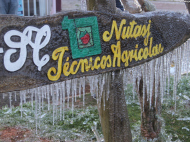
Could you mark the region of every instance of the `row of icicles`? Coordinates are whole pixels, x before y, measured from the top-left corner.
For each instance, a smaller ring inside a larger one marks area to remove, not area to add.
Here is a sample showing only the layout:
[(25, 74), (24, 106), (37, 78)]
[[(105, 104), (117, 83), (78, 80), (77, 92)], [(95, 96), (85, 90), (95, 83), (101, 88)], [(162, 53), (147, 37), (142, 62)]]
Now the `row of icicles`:
[[(88, 83), (90, 87), (90, 92), (92, 96), (96, 97), (97, 104), (102, 104), (100, 103), (102, 96), (103, 98), (104, 108), (105, 106), (105, 101), (109, 99), (110, 90), (108, 81), (111, 79), (107, 76), (114, 75), (114, 72), (107, 73), (91, 76), (78, 78), (65, 81), (49, 85), (39, 87), (18, 92), (8, 92), (9, 98), (10, 108), (14, 97), (16, 102), (16, 95), (18, 94), (20, 95), (21, 117), (23, 116), (22, 112), (23, 112), (22, 107), (25, 102), (30, 98), (31, 102), (35, 101), (35, 106), (32, 105), (32, 110), (35, 109), (36, 129), (37, 130), (38, 125), (37, 125), (39, 117), (44, 108), (45, 99), (49, 107), (46, 109), (50, 110), (50, 105), (54, 106), (53, 107), (53, 126), (57, 119), (64, 120), (64, 113), (66, 108), (71, 108), (73, 113), (74, 107), (74, 102), (79, 98), (83, 97), (83, 107), (85, 104), (85, 87)], [(154, 82), (157, 87), (159, 82), (160, 82), (159, 88), (155, 89), (155, 100), (159, 95), (162, 103), (164, 95), (168, 95), (170, 86), (170, 77), (172, 74), (174, 78), (173, 91), (173, 99), (175, 102), (175, 110), (176, 108), (176, 94), (177, 84), (180, 78), (182, 73), (186, 72), (187, 73), (189, 72), (190, 50), (189, 46), (190, 42), (188, 40), (186, 43), (165, 55), (151, 61), (135, 67), (127, 69), (120, 70), (120, 73), (123, 74), (123, 81), (124, 89), (126, 89), (127, 84), (133, 84), (133, 98), (135, 98), (135, 90), (139, 88), (140, 80), (143, 77), (143, 104), (145, 100), (145, 88), (147, 93), (147, 100), (149, 100), (150, 107), (153, 105), (157, 105), (151, 102), (153, 87)], [(171, 65), (175, 65), (174, 73), (171, 73)], [(107, 94), (103, 93), (103, 89), (107, 89), (106, 93)], [(59, 114), (55, 113), (59, 108)], [(4, 92), (3, 97), (4, 99), (5, 94)], [(70, 107), (69, 102), (71, 102), (71, 106)]]

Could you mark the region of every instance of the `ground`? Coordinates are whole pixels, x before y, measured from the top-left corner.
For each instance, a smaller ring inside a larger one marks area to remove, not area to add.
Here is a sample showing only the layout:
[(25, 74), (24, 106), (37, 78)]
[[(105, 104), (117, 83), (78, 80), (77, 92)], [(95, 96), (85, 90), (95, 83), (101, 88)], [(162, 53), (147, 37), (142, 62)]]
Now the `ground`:
[(0, 131), (0, 142), (19, 142), (17, 141), (22, 142), (30, 141), (32, 142), (34, 140), (34, 136), (35, 137), (35, 141), (38, 142), (50, 142), (52, 141), (42, 138), (36, 138), (34, 134), (32, 131), (25, 128), (17, 127), (5, 127), (1, 130)]

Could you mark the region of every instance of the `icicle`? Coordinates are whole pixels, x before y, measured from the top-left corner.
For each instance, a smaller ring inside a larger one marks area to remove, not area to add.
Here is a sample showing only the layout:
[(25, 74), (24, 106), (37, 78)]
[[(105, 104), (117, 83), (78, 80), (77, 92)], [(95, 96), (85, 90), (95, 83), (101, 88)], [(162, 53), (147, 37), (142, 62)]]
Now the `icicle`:
[(141, 65), (140, 65), (136, 67), (136, 85), (135, 83), (136, 87), (135, 87), (138, 92), (139, 90), (140, 81), (142, 76), (141, 67), (142, 69)]
[[(168, 56), (167, 58), (168, 54), (167, 53), (164, 57), (164, 67), (163, 78), (164, 88), (163, 92), (164, 90), (163, 95), (164, 95), (166, 94), (167, 88), (167, 70), (168, 58), (167, 60)], [(164, 98), (165, 97), (163, 96), (162, 101), (163, 103)]]
[(167, 81), (168, 84), (167, 93), (169, 96), (170, 84), (170, 70), (171, 60), (172, 54), (170, 51), (167, 55), (168, 59), (167, 60), (167, 75), (168, 83)]
[(12, 110), (12, 103), (11, 105), (12, 99), (12, 94), (13, 93), (9, 92), (9, 102), (11, 110)]
[(38, 105), (38, 99), (37, 92), (37, 88), (34, 89), (35, 97), (35, 113), (36, 127), (36, 135), (37, 133), (37, 129), (38, 121), (37, 123), (38, 117), (37, 111), (38, 107), (37, 109)]
[(187, 55), (186, 54), (187, 61), (186, 59), (187, 65), (187, 70), (186, 68), (187, 75), (187, 77), (189, 72), (189, 68), (190, 54), (190, 40), (188, 40), (187, 43), (187, 53), (186, 51)]
[(14, 97), (15, 95), (14, 99), (15, 97), (15, 101), (17, 101), (16, 95), (17, 97), (16, 91), (14, 91)]
[(94, 81), (94, 77), (92, 76), (88, 76), (87, 78), (89, 82), (90, 90), (91, 96), (95, 95), (94, 94), (94, 83), (93, 85)]
[(63, 98), (63, 94), (62, 83), (59, 83), (60, 91), (60, 120), (62, 120), (62, 109), (63, 105), (62, 107)]
[(107, 98), (106, 96), (108, 102), (110, 91), (110, 78), (111, 74), (109, 73), (107, 73), (107, 89), (106, 87), (107, 91)]
[(174, 78), (173, 91), (173, 100), (175, 103), (175, 107), (174, 105), (176, 111), (176, 95), (177, 91), (176, 93), (177, 87), (177, 80), (178, 76), (177, 78), (178, 74), (178, 60), (177, 62), (178, 58), (177, 55), (178, 57), (178, 49), (176, 49), (175, 52), (175, 64), (176, 62), (175, 71)]
[(112, 74), (112, 78), (114, 79), (111, 80), (114, 80), (115, 72), (113, 70)]
[[(160, 60), (161, 60), (159, 73), (160, 77), (160, 88), (161, 100), (161, 104), (163, 101), (163, 97), (164, 88), (163, 84), (164, 86), (163, 79), (164, 72), (163, 59), (164, 59), (162, 55), (160, 58)], [(157, 85), (158, 85), (158, 84), (157, 83)], [(157, 93), (157, 95), (158, 95), (158, 94)]]
[(54, 120), (55, 106), (55, 101), (54, 90), (54, 86), (55, 85), (51, 84), (51, 93), (53, 106), (53, 126), (54, 124)]
[(46, 87), (47, 91), (47, 95), (48, 103), (48, 112), (50, 109), (50, 96), (49, 92), (50, 90), (50, 86), (48, 84)]
[(143, 74), (142, 72), (143, 76), (143, 107), (142, 105), (143, 109), (143, 113), (144, 112), (144, 108), (145, 98), (145, 91), (146, 87), (145, 83), (146, 77), (146, 63), (142, 66), (143, 68), (142, 67)]
[(42, 110), (43, 112), (44, 101), (43, 103), (44, 95), (44, 89), (43, 88), (45, 87), (41, 87), (41, 91), (42, 95), (41, 94), (42, 99), (41, 97), (42, 103)]
[(3, 93), (3, 100), (5, 97), (5, 93)]
[[(105, 88), (103, 83), (102, 88), (102, 90), (101, 93), (102, 91), (102, 95), (104, 108), (105, 111), (105, 99), (106, 101)], [(103, 78), (105, 78), (105, 81), (107, 80), (107, 74), (105, 72), (103, 75)], [(104, 80), (104, 79), (103, 79), (103, 80)]]
[(71, 80), (67, 80), (66, 83), (67, 97), (67, 108), (69, 108), (69, 100), (71, 87)]
[(83, 106), (85, 106), (85, 77), (84, 75), (82, 83), (83, 91)]
[(155, 71), (153, 65), (155, 62), (155, 60), (152, 60), (150, 63), (150, 69), (149, 67), (150, 71), (150, 87), (149, 98), (149, 102), (151, 108), (151, 102), (153, 90), (153, 86), (154, 82)]
[(44, 98), (47, 99), (47, 86), (42, 87), (44, 88)]
[(71, 82), (72, 86), (71, 84), (72, 88), (71, 87), (72, 92), (72, 109), (71, 107), (72, 112), (72, 116), (73, 116), (74, 106), (74, 98), (75, 100), (74, 96), (74, 92), (75, 92), (73, 88), (74, 88), (74, 82), (75, 84), (74, 79), (72, 79)]
[(35, 93), (33, 88), (31, 91), (31, 99), (32, 109), (33, 111), (33, 101), (34, 93)]
[(100, 102), (102, 94), (101, 90), (102, 91), (101, 87), (102, 85), (102, 79), (103, 75), (101, 74), (99, 74), (98, 77), (98, 88), (99, 86), (98, 90), (99, 88), (98, 93), (97, 100), (97, 104), (100, 104), (98, 106), (100, 109), (100, 105), (101, 103)]
[(133, 90), (132, 89), (133, 95), (133, 102), (135, 99), (135, 93), (136, 79), (136, 68), (134, 66), (132, 69), (132, 78)]
[[(147, 100), (149, 100), (150, 94), (150, 75), (151, 71), (150, 66), (150, 62), (148, 62), (146, 68), (146, 73), (145, 71), (146, 75), (146, 87), (147, 91), (146, 94)], [(146, 99), (145, 98), (145, 100), (146, 100)]]
[(101, 105), (101, 98), (103, 94), (104, 86), (106, 77), (105, 74), (102, 74), (100, 80), (101, 80), (99, 84), (100, 86), (100, 97), (99, 95), (100, 99), (99, 97), (100, 103)]
[(59, 94), (59, 90), (58, 83), (55, 84), (56, 92), (56, 96), (55, 100), (56, 98), (55, 103), (56, 101), (55, 108), (56, 114), (55, 118), (57, 118), (54, 120), (57, 120), (58, 108), (57, 110), (58, 106)]
[(79, 98), (81, 98), (81, 92), (82, 80), (83, 82), (82, 76), (79, 81)]
[(65, 82), (64, 80), (61, 84), (62, 88), (63, 102), (63, 119), (64, 121), (64, 117), (65, 105)]
[(26, 102), (26, 90), (24, 90), (23, 93), (23, 100), (25, 104)]
[(77, 99), (77, 85), (78, 79), (76, 79), (78, 78), (74, 79), (74, 87), (73, 85), (74, 90), (75, 102), (77, 101), (76, 97)]
[(184, 73), (185, 73), (186, 65), (186, 53), (187, 51), (186, 46), (187, 42), (185, 42), (182, 47), (182, 64), (181, 62), (182, 66), (181, 64), (182, 68), (181, 72)]
[(178, 57), (178, 74), (177, 83), (181, 78), (181, 72), (182, 66), (181, 68), (182, 58), (182, 48), (183, 44), (182, 46), (178, 48), (179, 52)]
[[(42, 97), (41, 91), (41, 87), (38, 87), (37, 91), (38, 89), (38, 93), (39, 107), (39, 115), (40, 117), (41, 115), (41, 97), (42, 99), (41, 95)], [(40, 128), (40, 123), (41, 125), (40, 121), (41, 121), (39, 116), (39, 128)]]
[[(152, 105), (155, 105), (156, 106), (157, 101), (158, 89), (160, 89), (159, 87), (157, 90), (156, 86), (157, 87), (160, 80), (159, 79), (159, 65), (158, 65), (161, 59), (162, 58), (157, 58), (155, 62), (155, 104), (152, 103), (154, 102), (151, 102), (152, 99), (150, 99), (150, 107), (152, 107)], [(152, 96), (150, 97), (152, 98)]]
[(24, 92), (20, 91), (20, 101), (21, 111), (20, 109), (21, 113), (21, 117), (22, 119), (22, 114), (23, 108), (21, 107), (23, 107), (22, 103), (23, 97), (23, 93)]

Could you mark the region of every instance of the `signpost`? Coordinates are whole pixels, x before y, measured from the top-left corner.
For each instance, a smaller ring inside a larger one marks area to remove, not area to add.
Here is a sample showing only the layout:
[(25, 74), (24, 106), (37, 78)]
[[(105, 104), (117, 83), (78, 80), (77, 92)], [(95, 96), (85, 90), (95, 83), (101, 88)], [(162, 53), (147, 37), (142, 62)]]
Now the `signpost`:
[(174, 49), (187, 40), (189, 33), (189, 16), (185, 16), (181, 14), (171, 13), (150, 13), (139, 16), (127, 14), (120, 15), (108, 14), (97, 12), (68, 12), (49, 17), (33, 17), (1, 16), (0, 33), (0, 47), (1, 51), (0, 58), (1, 62), (0, 67), (0, 75), (1, 79), (0, 84), (0, 92), (4, 92), (29, 88), (83, 76), (93, 75), (125, 68), (129, 68), (146, 62), (163, 55)]
[[(27, 89), (43, 85), (80, 77), (101, 74), (107, 72), (113, 72), (107, 79), (107, 84), (109, 88), (109, 101), (106, 101), (105, 107), (102, 100), (100, 105), (106, 108), (98, 110), (101, 116), (105, 141), (132, 141), (126, 105), (124, 96), (122, 80), (123, 76), (119, 71), (120, 69), (129, 68), (139, 65), (164, 55), (185, 42), (190, 36), (190, 17), (177, 13), (162, 12), (146, 13), (142, 15), (120, 14), (115, 14), (114, 11), (108, 11), (105, 13), (106, 9), (102, 9), (101, 4), (99, 8), (103, 12), (80, 12), (78, 11), (66, 12), (51, 16), (41, 17), (24, 17), (0, 15), (0, 58), (1, 62), (0, 67), (0, 92), (4, 92)], [(105, 6), (105, 2), (99, 1), (101, 3)]]

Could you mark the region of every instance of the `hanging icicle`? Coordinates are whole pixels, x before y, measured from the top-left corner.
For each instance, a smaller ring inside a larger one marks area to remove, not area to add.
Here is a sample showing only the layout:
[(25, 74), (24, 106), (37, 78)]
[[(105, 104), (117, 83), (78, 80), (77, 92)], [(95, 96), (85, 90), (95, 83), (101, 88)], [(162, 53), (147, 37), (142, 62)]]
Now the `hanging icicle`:
[(111, 75), (111, 73), (107, 73), (107, 88), (106, 86), (107, 92), (106, 90), (107, 94), (106, 99), (108, 102), (110, 91), (110, 86), (111, 82), (110, 84), (111, 79), (110, 81), (111, 77), (110, 79)]
[(65, 82), (64, 80), (61, 84), (62, 91), (63, 101), (63, 119), (64, 121), (64, 117), (65, 105)]
[(83, 106), (85, 106), (85, 77), (84, 75), (82, 83), (83, 91)]
[(47, 85), (46, 87), (47, 91), (47, 95), (48, 105), (48, 112), (50, 109), (50, 85)]
[(38, 101), (37, 90), (38, 92), (37, 88), (34, 89), (35, 97), (35, 114), (36, 128), (36, 135), (37, 133), (37, 129), (38, 127), (37, 128), (38, 124), (38, 109), (37, 111), (38, 107)]
[[(62, 83), (59, 83), (60, 91), (60, 98), (59, 102), (60, 108), (60, 120), (62, 120), (62, 116), (63, 104), (62, 106), (63, 100), (63, 92)], [(65, 100), (64, 99), (64, 101), (65, 101)]]
[(66, 83), (67, 97), (67, 108), (69, 108), (69, 100), (71, 87), (71, 80), (67, 80)]
[(11, 105), (12, 101), (12, 92), (9, 92), (9, 102), (11, 110), (12, 110), (12, 103)]
[(15, 90), (14, 93), (15, 103), (17, 100), (16, 96), (17, 98), (17, 92)]
[(21, 113), (21, 117), (22, 119), (22, 115), (23, 107), (22, 109), (23, 105), (22, 103), (23, 97), (23, 93), (24, 92), (20, 91), (20, 102), (21, 110), (20, 108)]
[(73, 78), (71, 82), (72, 86), (71, 84), (72, 88), (72, 107), (71, 108), (72, 112), (72, 116), (73, 116), (74, 106), (74, 101), (75, 99), (74, 94), (75, 90), (73, 89), (75, 81), (74, 83), (74, 79)]
[(35, 94), (34, 89), (32, 89), (30, 90), (31, 94), (31, 99), (32, 111), (33, 109), (33, 102), (34, 92)]
[(135, 93), (136, 79), (136, 74), (137, 76), (136, 72), (137, 74), (136, 69), (134, 66), (131, 71), (132, 75), (132, 80), (133, 88), (132, 93), (133, 91), (133, 102), (135, 99)]

